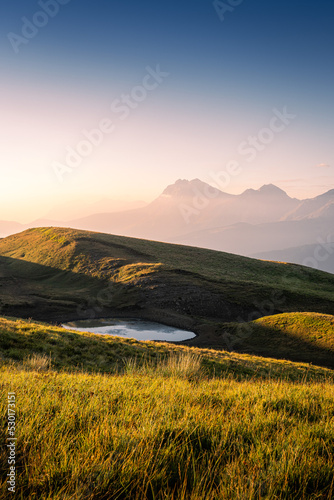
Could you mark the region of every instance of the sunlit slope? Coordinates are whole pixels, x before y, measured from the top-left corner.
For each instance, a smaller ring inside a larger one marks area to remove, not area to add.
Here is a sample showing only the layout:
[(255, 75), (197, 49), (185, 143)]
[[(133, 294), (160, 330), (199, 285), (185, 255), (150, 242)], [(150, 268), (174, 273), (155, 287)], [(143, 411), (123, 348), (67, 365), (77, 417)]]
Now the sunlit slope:
[(315, 313), (301, 312), (303, 313), (287, 313), (264, 317), (250, 323), (232, 323), (221, 325), (217, 330), (217, 340), (220, 336), (220, 346), (241, 352), (255, 354), (261, 356), (268, 356), (281, 359), (290, 359), (296, 361), (313, 363), (334, 368), (334, 316)]
[(0, 270), (2, 277), (0, 296), (3, 312), (17, 316), (29, 316), (40, 319), (62, 319), (70, 317), (89, 317), (127, 311), (151, 318), (194, 329), (202, 322), (248, 320), (270, 314), (294, 311), (312, 311), (334, 314), (334, 276), (301, 266), (259, 261), (226, 253), (196, 248), (117, 236), (60, 228), (37, 228), (0, 240)]
[[(59, 370), (82, 371), (108, 373), (122, 373), (130, 370), (135, 367), (144, 369), (160, 366), (172, 356), (191, 356), (192, 362), (208, 376), (233, 376), (239, 379), (250, 378), (275, 378), (296, 381), (308, 380), (319, 381), (326, 379), (334, 381), (334, 372), (328, 369), (310, 365), (243, 354), (164, 343), (158, 343), (149, 341), (141, 342), (135, 340), (75, 331), (62, 328), (39, 322), (28, 321), (14, 318), (0, 317), (0, 358), (6, 365), (10, 362), (28, 367), (34, 365), (30, 358), (48, 358), (53, 368)], [(36, 363), (36, 370), (44, 367)]]
[(262, 318), (254, 322), (259, 327), (282, 332), (292, 337), (297, 339), (301, 337), (308, 341), (334, 350), (334, 316), (315, 313), (291, 313), (289, 314), (283, 314)]

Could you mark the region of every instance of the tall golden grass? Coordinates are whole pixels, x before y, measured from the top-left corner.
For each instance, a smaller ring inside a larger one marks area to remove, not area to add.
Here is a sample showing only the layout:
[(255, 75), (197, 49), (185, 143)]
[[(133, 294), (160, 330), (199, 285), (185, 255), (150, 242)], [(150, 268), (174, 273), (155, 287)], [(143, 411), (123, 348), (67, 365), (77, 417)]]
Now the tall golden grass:
[[(231, 374), (219, 378), (209, 377), (203, 367), (201, 356), (190, 351), (173, 354), (157, 363), (140, 364), (133, 358), (116, 374), (65, 373), (46, 365), (41, 371), (39, 363), (3, 364), (1, 370), (1, 387), (4, 394), (8, 391), (16, 393), (17, 417), (17, 498), (69, 500), (78, 499), (190, 500), (243, 499), (329, 499), (333, 498), (334, 478), (334, 391), (332, 380), (299, 382), (275, 379), (252, 379), (241, 381)], [(0, 490), (1, 498), (9, 498), (6, 484), (7, 450), (2, 446), (1, 453), (2, 484)], [(1, 399), (2, 416), (6, 414), (6, 398)], [(3, 444), (7, 436), (4, 424), (1, 430)]]

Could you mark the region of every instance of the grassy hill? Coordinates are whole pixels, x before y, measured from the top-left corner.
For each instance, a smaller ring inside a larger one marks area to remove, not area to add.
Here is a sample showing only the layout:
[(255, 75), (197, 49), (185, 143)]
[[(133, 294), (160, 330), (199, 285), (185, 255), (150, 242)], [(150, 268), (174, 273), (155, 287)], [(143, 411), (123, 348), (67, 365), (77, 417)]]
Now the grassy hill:
[[(311, 362), (315, 364), (333, 367), (333, 345), (318, 338), (312, 342), (303, 318), (302, 335), (296, 336), (284, 328), (273, 327), (272, 319), (255, 322), (260, 317), (296, 312), (334, 313), (334, 276), (298, 265), (259, 261), (226, 253), (150, 241), (61, 228), (37, 228), (0, 240), (0, 314), (58, 323), (73, 319), (117, 316), (145, 318), (194, 331), (198, 335), (193, 340), (185, 342), (186, 345), (234, 350), (267, 356)], [(316, 316), (316, 328), (321, 332), (324, 323)]]
[(139, 368), (158, 365), (172, 355), (181, 356), (191, 353), (195, 358), (200, 356), (202, 368), (208, 376), (221, 376), (230, 373), (235, 378), (271, 378), (302, 381), (308, 380), (315, 380), (320, 381), (334, 378), (334, 374), (330, 369), (315, 367), (309, 364), (297, 364), (285, 360), (267, 359), (260, 357), (232, 352), (184, 346), (176, 344), (160, 343), (149, 341), (141, 342), (135, 340), (68, 330), (44, 323), (1, 317), (0, 322), (0, 358), (5, 362), (11, 361), (19, 365), (23, 363), (28, 366), (34, 365), (30, 358), (35, 355), (47, 365), (50, 358), (53, 368), (60, 370), (80, 371), (84, 368), (85, 372), (117, 373), (126, 371), (133, 362)]
[[(90, 317), (94, 308), (97, 316), (99, 307), (110, 311), (129, 309), (145, 310), (149, 316), (161, 315), (175, 322), (177, 317), (187, 324), (193, 318), (231, 321), (238, 319), (248, 320), (274, 313), (300, 311), (334, 313), (334, 276), (301, 266), (259, 261), (230, 254), (191, 247), (61, 228), (37, 228), (0, 240), (0, 270), (2, 277), (1, 299), (4, 313), (14, 313), (23, 312), (37, 318), (47, 319), (43, 310), (48, 307), (53, 315), (56, 310), (61, 318), (68, 313), (77, 313), (77, 308), (81, 309), (82, 316)], [(9, 282), (13, 279), (22, 284), (22, 292), (10, 290)], [(24, 312), (23, 301), (27, 307)]]
[[(5, 393), (15, 391), (17, 424), (16, 435), (16, 475), (18, 497), (28, 499), (146, 500), (214, 500), (218, 498), (235, 499), (331, 499), (333, 494), (333, 446), (334, 378), (333, 371), (308, 365), (232, 353), (149, 342), (139, 342), (70, 331), (31, 321), (0, 318), (0, 361), (1, 387)], [(2, 446), (0, 453), (0, 498), (7, 498), (7, 450)], [(1, 397), (0, 408), (4, 415), (7, 411), (7, 399)], [(0, 429), (1, 440), (5, 442), (7, 429), (4, 424)]]
[[(214, 337), (217, 345), (224, 349), (224, 345), (233, 350), (244, 353), (250, 353), (258, 355), (303, 362), (310, 362), (323, 366), (334, 368), (334, 316), (315, 313), (286, 313), (264, 317), (248, 323), (229, 323), (216, 326), (215, 334), (211, 334), (207, 339), (208, 345), (212, 343)], [(186, 345), (192, 345), (191, 339)], [(206, 345), (203, 338), (202, 346)]]

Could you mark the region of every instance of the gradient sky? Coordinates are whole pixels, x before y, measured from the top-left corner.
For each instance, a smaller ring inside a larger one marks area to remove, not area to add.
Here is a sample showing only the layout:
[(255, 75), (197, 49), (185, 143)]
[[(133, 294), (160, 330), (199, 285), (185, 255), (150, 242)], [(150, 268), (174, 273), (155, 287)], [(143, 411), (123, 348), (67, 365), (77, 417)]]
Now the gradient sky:
[[(238, 193), (249, 187), (257, 188), (266, 183), (274, 183), (299, 199), (314, 196), (334, 187), (334, 98), (333, 31), (334, 7), (332, 0), (305, 1), (295, 0), (244, 0), (226, 12), (222, 21), (210, 0), (129, 1), (97, 0), (71, 0), (52, 17), (36, 15), (48, 1), (8, 0), (1, 3), (1, 147), (0, 151), (1, 177), (0, 220), (17, 220), (25, 222), (44, 215), (55, 205), (82, 198), (90, 202), (103, 198), (152, 200), (169, 184), (180, 178), (199, 178), (211, 184), (214, 174), (225, 172), (227, 163), (235, 159), (240, 165), (240, 172), (222, 186), (227, 192)], [(54, 162), (65, 164), (67, 148), (75, 148), (84, 139), (83, 130), (92, 130), (105, 118), (111, 119), (115, 127), (76, 168), (63, 175), (61, 183), (54, 170)], [(111, 104), (140, 85), (149, 68), (158, 66), (169, 75), (139, 103), (124, 120), (111, 109)], [(296, 117), (260, 151), (252, 161), (238, 150), (240, 145), (269, 125), (275, 109), (283, 111), (284, 107)], [(13, 49), (13, 34), (22, 36), (23, 18), (44, 24), (31, 39), (22, 38)]]

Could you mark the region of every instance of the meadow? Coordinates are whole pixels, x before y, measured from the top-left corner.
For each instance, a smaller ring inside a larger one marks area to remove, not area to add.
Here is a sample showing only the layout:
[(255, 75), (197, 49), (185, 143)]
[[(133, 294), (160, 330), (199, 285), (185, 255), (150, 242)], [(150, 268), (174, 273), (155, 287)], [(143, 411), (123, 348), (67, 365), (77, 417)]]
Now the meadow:
[[(4, 318), (0, 322), (1, 384), (2, 393), (15, 392), (17, 409), (17, 486), (15, 498), (68, 500), (73, 499), (181, 499), (329, 499), (333, 497), (334, 479), (333, 473), (334, 375), (332, 370), (311, 365), (233, 353), (150, 342), (139, 342), (68, 331), (40, 323)], [(2, 476), (1, 498), (9, 498), (6, 485), (7, 451), (3, 446), (1, 453)], [(6, 415), (7, 398), (1, 400), (1, 414)], [(2, 443), (6, 437), (6, 421), (1, 427)], [(79, 345), (83, 356), (78, 358)]]
[[(177, 327), (179, 322), (195, 325), (201, 322), (238, 321), (283, 312), (305, 311), (334, 314), (334, 275), (297, 265), (263, 261), (216, 251), (139, 239), (64, 228), (35, 228), (0, 240), (0, 277), (3, 273), (3, 286), (0, 292), (0, 304), (5, 315), (46, 320), (72, 315), (76, 320), (80, 308), (80, 317), (90, 317), (93, 308), (103, 314), (103, 309), (116, 312), (130, 310), (140, 314), (144, 309), (148, 319), (168, 318)], [(13, 288), (13, 278), (17, 284)]]
[[(42, 500), (214, 500), (218, 499), (253, 500), (333, 499), (334, 403), (333, 339), (334, 335), (334, 280), (331, 275), (296, 265), (260, 261), (214, 251), (68, 229), (38, 228), (0, 240), (0, 371), (2, 424), (0, 428), (2, 443), (7, 440), (7, 393), (15, 393), (16, 429), (16, 491), (12, 498)], [(68, 319), (100, 317), (144, 317), (194, 331), (197, 337), (181, 344), (139, 341), (68, 330), (55, 325)], [(2, 447), (0, 454), (1, 475), (0, 498), (8, 499), (8, 447)]]

